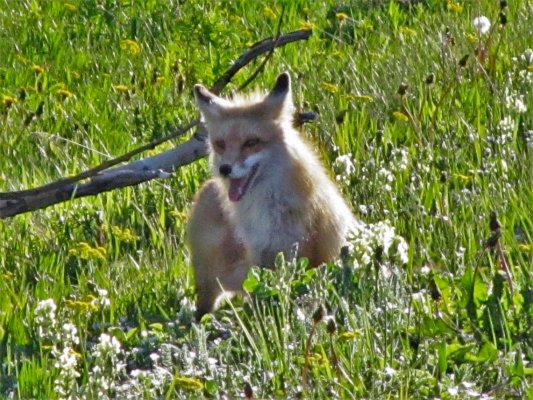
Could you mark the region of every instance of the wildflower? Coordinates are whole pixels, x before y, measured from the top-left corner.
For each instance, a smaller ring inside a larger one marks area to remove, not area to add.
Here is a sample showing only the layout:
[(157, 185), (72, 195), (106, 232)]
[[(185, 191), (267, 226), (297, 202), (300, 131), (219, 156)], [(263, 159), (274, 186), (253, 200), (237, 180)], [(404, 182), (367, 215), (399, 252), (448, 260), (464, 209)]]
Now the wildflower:
[(59, 395), (61, 399), (68, 399), (73, 398), (73, 393), (76, 389), (77, 385), (76, 379), (81, 376), (77, 369), (78, 367), (78, 361), (77, 354), (70, 347), (66, 346), (61, 351), (57, 351), (57, 359), (53, 366), (59, 370), (59, 374), (54, 381), (54, 389)]
[(69, 255), (77, 256), (84, 260), (96, 259), (105, 260), (106, 256), (106, 249), (100, 246), (93, 247), (89, 245), (89, 244), (85, 242), (81, 242), (74, 248), (69, 250)]
[(183, 376), (176, 376), (173, 381), (175, 386), (177, 386), (183, 389), (190, 390), (202, 390), (204, 386), (202, 382), (199, 380), (195, 378)]
[(515, 125), (514, 121), (513, 120), (510, 116), (507, 116), (500, 121), (498, 125), (498, 130), (503, 134), (511, 134), (514, 129)]
[(299, 29), (302, 30), (311, 30), (314, 28), (314, 24), (312, 22), (306, 21), (301, 21), (299, 25)]
[(14, 104), (18, 102), (17, 101), (14, 97), (4, 95), (3, 97), (2, 95), (2, 103), (4, 107), (4, 108), (8, 109), (9, 108)]
[(447, 3), (447, 8), (448, 10), (456, 13), (460, 13), (463, 11), (463, 7), (464, 7), (462, 4), (456, 3), (450, 1), (450, 2)]
[(335, 17), (337, 21), (342, 22), (349, 18), (349, 16), (345, 13), (340, 12), (335, 14)]
[(35, 319), (34, 320), (38, 327), (38, 335), (41, 340), (51, 340), (53, 341), (56, 337), (56, 328), (57, 324), (56, 317), (56, 311), (57, 307), (53, 299), (47, 299), (39, 302), (34, 312)]
[(139, 239), (139, 237), (133, 234), (131, 230), (128, 228), (122, 228), (118, 226), (115, 225), (110, 227), (113, 235), (120, 241), (125, 242), (133, 242)]
[(372, 96), (368, 95), (357, 95), (353, 94), (349, 96), (354, 100), (364, 102), (374, 102), (374, 98)]
[(348, 181), (350, 177), (355, 171), (355, 167), (352, 161), (352, 156), (349, 152), (348, 154), (338, 156), (335, 160), (333, 164), (333, 170), (337, 173), (336, 180), (339, 181)]
[(41, 66), (37, 65), (32, 65), (32, 71), (37, 75), (39, 75), (45, 72), (45, 68)]
[(327, 92), (334, 93), (338, 93), (339, 91), (339, 87), (336, 85), (332, 83), (330, 83), (324, 82), (323, 84), (322, 82), (322, 86)]
[(400, 33), (402, 36), (403, 37), (407, 39), (410, 39), (416, 36), (417, 35), (417, 31), (411, 28), (405, 26), (401, 26), (403, 27), (400, 27)]
[(263, 16), (268, 19), (270, 19), (272, 20), (277, 18), (276, 14), (271, 8), (267, 7), (266, 6), (263, 10)]
[(128, 86), (119, 84), (117, 85), (113, 85), (113, 87), (117, 92), (122, 93), (128, 93), (130, 89)]
[(95, 398), (109, 398), (109, 394), (114, 390), (116, 380), (125, 371), (125, 364), (118, 361), (118, 359), (122, 351), (120, 342), (113, 336), (104, 333), (100, 335), (99, 342), (94, 348), (92, 352), (92, 356), (94, 360), (94, 364), (89, 377), (89, 384)]
[(69, 322), (63, 324), (61, 331), (61, 335), (63, 343), (66, 344), (79, 344), (79, 339), (76, 326)]
[(396, 120), (400, 121), (407, 122), (409, 119), (407, 115), (400, 111), (395, 111), (393, 112), (393, 116)]
[(128, 51), (131, 54), (139, 54), (141, 49), (140, 46), (136, 41), (128, 39), (126, 39), (120, 41), (120, 47), (124, 50)]
[(486, 17), (484, 16), (480, 16), (475, 18), (474, 17), (473, 24), (479, 34), (485, 34), (490, 31), (491, 24), (490, 20)]
[(75, 95), (71, 92), (65, 89), (59, 89), (57, 92), (58, 95), (64, 100), (69, 98)]

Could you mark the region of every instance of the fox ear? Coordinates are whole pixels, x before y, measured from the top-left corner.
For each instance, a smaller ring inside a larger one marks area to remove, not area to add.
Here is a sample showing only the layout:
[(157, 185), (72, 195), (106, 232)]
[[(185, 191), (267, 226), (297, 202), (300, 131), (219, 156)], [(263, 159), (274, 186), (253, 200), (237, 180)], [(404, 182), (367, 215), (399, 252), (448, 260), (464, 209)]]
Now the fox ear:
[(291, 85), (291, 81), (290, 76), (287, 72), (283, 72), (283, 73), (279, 75), (273, 88), (266, 97), (264, 101), (265, 106), (269, 107), (277, 116), (282, 116), (287, 112), (292, 113), (293, 109)]
[(194, 87), (194, 94), (198, 105), (202, 114), (206, 118), (214, 118), (219, 117), (223, 109), (223, 100), (211, 92), (201, 84), (195, 84)]

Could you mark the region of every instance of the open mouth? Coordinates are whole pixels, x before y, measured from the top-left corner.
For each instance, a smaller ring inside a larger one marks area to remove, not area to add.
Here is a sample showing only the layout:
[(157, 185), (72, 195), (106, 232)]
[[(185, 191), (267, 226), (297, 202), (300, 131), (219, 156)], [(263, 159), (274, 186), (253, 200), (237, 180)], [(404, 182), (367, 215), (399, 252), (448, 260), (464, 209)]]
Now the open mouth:
[(244, 196), (248, 189), (257, 171), (259, 164), (255, 164), (248, 175), (241, 178), (229, 178), (230, 183), (229, 190), (229, 199), (234, 202), (239, 201)]

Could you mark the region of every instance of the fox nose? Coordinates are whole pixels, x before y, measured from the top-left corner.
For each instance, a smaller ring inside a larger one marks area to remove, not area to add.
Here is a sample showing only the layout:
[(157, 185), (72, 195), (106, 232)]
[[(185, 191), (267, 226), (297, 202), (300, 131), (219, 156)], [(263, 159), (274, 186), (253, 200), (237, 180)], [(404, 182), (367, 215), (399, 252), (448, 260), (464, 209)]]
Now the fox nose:
[(222, 164), (219, 168), (219, 173), (224, 177), (226, 177), (230, 175), (232, 171), (232, 169), (231, 165), (227, 164)]

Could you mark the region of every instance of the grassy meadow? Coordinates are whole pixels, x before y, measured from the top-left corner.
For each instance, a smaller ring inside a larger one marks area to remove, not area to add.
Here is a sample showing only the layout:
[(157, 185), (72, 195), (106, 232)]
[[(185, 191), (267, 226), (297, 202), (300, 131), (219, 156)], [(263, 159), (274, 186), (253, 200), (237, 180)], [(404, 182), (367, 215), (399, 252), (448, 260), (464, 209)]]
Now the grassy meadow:
[[(181, 168), (171, 177), (0, 220), (0, 399), (180, 399), (184, 398), (381, 399), (533, 399), (533, 42), (533, 1), (508, 1), (323, 1), (283, 0), (262, 2), (218, 0), (214, 1), (2, 0), (0, 6), (0, 192), (31, 188), (80, 172), (160, 137), (198, 116), (191, 89), (197, 81), (209, 86), (253, 43), (277, 33), (312, 28), (312, 38), (277, 49), (251, 87), (269, 88), (282, 70), (291, 72), (297, 109), (317, 112), (317, 120), (302, 127), (302, 134), (314, 144), (366, 229), (354, 237), (339, 259), (317, 269), (308, 269), (306, 261), (277, 259), (277, 271), (253, 269), (244, 285), (251, 299), (234, 298), (213, 315), (194, 323), (194, 282), (184, 229), (194, 194), (209, 174), (206, 159)], [(229, 94), (245, 81), (262, 61), (261, 57), (238, 74), (224, 93)], [(165, 143), (142, 157), (177, 146), (185, 138)]]

